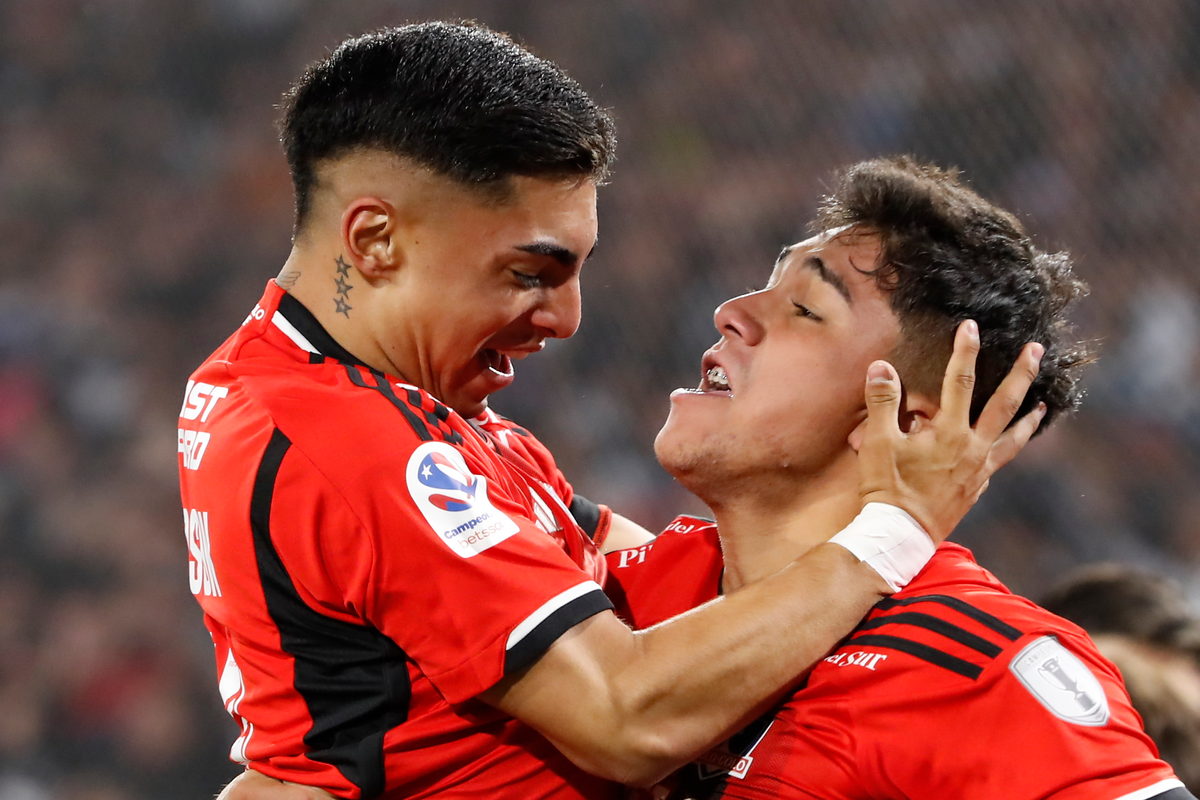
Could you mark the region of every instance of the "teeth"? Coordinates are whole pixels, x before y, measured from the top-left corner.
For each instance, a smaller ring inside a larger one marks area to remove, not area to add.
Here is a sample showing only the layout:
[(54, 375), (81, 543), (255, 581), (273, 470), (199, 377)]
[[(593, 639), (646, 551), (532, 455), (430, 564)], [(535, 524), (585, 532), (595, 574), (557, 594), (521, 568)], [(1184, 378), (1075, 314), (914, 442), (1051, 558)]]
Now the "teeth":
[(711, 388), (728, 390), (729, 386), (727, 376), (723, 368), (719, 366), (713, 366), (706, 372), (706, 379)]

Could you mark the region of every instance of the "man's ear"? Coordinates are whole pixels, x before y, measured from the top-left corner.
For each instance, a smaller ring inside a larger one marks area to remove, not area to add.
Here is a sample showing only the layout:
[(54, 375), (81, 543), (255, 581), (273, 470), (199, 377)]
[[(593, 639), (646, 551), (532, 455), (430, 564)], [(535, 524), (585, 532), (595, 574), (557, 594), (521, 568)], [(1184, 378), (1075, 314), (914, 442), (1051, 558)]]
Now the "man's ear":
[(374, 196), (365, 196), (355, 200), (346, 207), (341, 220), (341, 231), (342, 245), (349, 261), (364, 278), (371, 284), (390, 280), (403, 262), (403, 251), (396, 239), (398, 216), (395, 208), (386, 201)]
[(899, 423), (902, 432), (906, 434), (913, 434), (925, 429), (936, 415), (940, 406), (939, 401), (931, 399), (920, 393), (906, 393), (902, 398), (902, 402)]
[[(937, 413), (940, 404), (921, 394), (907, 392), (901, 387), (901, 407), (898, 422), (901, 432), (905, 434), (916, 433), (925, 428)], [(863, 419), (848, 436), (848, 444), (857, 453), (860, 448), (865, 435), (867, 424), (867, 418), (865, 414)]]

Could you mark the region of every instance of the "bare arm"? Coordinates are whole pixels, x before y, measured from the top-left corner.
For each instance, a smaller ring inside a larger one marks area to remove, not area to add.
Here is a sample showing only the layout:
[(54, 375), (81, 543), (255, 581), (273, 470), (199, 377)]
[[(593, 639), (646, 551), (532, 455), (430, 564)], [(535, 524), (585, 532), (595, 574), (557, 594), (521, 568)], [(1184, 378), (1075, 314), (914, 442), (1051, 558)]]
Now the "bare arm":
[(636, 548), (654, 539), (656, 535), (629, 519), (613, 512), (608, 534), (605, 538), (601, 550), (604, 554), (621, 550)]
[(610, 612), (594, 616), (562, 636), (526, 673), (506, 679), (481, 698), (538, 729), (574, 762), (592, 773), (627, 784), (650, 784), (744, 724), (830, 650), (889, 590), (881, 578), (840, 546), (824, 544), (775, 575), (646, 631), (633, 633)]

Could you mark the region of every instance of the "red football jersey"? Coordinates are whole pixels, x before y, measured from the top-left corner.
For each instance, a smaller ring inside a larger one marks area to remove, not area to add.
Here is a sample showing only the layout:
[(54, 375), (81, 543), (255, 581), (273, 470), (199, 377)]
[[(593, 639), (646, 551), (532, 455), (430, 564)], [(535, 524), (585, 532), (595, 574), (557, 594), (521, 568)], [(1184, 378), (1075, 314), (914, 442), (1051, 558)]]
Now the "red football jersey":
[[(268, 775), (315, 786), (343, 797), (610, 798), (612, 786), (582, 772), (530, 728), (473, 698), (505, 676), (532, 664), (566, 629), (612, 606), (600, 589), (606, 563), (567, 509), (578, 501), (542, 446), (522, 432), (514, 448), (501, 441), (500, 431), (517, 428), (493, 415), (473, 425), (425, 393), (367, 368), (337, 344), (302, 305), (272, 282), (244, 324), (191, 378), (180, 420), (181, 488), (189, 553), (189, 579), (216, 647), (220, 692), (241, 730), (230, 756)], [(589, 506), (597, 524), (607, 512)]]
[[(877, 605), (863, 623), (809, 674), (801, 688), (767, 715), (678, 773), (649, 796), (656, 798), (825, 798), (829, 800), (923, 798), (978, 800), (1131, 800), (1191, 798), (1143, 731), (1115, 667), (1101, 656), (1082, 629), (1009, 592), (962, 547), (944, 543), (922, 573), (901, 592)], [(680, 517), (653, 544), (609, 554), (611, 591), (621, 616), (639, 627), (650, 626), (718, 596), (723, 565), (716, 526), (704, 520)]]

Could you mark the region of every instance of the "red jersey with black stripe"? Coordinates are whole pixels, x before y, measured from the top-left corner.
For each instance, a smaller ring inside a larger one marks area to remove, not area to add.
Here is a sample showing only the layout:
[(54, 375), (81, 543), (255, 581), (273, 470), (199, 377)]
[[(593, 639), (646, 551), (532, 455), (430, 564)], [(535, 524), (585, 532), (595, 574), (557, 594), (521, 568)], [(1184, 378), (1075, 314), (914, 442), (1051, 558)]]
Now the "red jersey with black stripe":
[(494, 414), (468, 422), (423, 391), (371, 370), (337, 345), (302, 305), (272, 282), (241, 328), (193, 374), (181, 412), (179, 441), (181, 488), (189, 552), (189, 579), (216, 647), (220, 694), (241, 729), (231, 756), (267, 775), (324, 789), (340, 797), (610, 798), (613, 787), (580, 771), (531, 728), (474, 699), (500, 679), (531, 664), (563, 631), (612, 606), (601, 590), (606, 564), (569, 510), (573, 506), (600, 529), (608, 512), (576, 497), (540, 442)]
[[(975, 800), (1131, 800), (1192, 798), (1144, 733), (1115, 667), (1101, 656), (1082, 629), (1013, 594), (975, 562), (967, 549), (947, 542), (905, 590), (878, 604), (861, 625), (807, 676), (802, 686), (781, 704), (722, 745), (697, 759), (647, 796), (658, 798), (825, 798), (829, 800), (923, 798)], [(723, 565), (716, 525), (703, 520), (680, 517), (655, 541), (637, 549), (609, 554), (611, 591), (619, 615), (639, 627), (650, 626), (718, 596)]]

